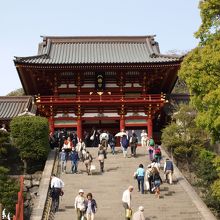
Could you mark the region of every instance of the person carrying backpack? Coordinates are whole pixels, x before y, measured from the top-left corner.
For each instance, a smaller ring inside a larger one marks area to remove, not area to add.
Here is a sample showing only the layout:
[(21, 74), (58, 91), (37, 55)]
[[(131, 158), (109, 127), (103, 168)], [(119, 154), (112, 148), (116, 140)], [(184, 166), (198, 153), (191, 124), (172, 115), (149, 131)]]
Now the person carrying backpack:
[(173, 162), (167, 158), (165, 163), (164, 166), (164, 171), (165, 181), (166, 181), (170, 184), (174, 183), (173, 182), (173, 177), (172, 179), (174, 169), (173, 166)]
[(148, 145), (147, 143), (148, 147), (149, 158), (152, 162), (153, 158), (154, 146), (154, 141), (152, 137), (148, 140)]
[(161, 148), (160, 150), (159, 146), (156, 146), (154, 153), (154, 157), (158, 163), (160, 163), (161, 157), (162, 156), (161, 153)]

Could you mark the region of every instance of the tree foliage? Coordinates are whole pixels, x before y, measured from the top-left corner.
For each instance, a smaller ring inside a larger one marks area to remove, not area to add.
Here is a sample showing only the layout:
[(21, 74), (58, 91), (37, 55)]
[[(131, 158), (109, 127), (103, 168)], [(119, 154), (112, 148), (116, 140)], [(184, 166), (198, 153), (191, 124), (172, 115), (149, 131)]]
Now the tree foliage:
[(179, 76), (185, 80), (188, 86), (190, 91), (192, 103), (198, 110), (198, 116), (197, 121), (198, 125), (210, 132), (212, 134), (213, 140), (220, 140), (220, 132), (219, 134), (220, 126), (220, 52), (220, 39), (216, 39), (212, 44), (208, 44), (203, 47), (199, 47), (190, 52), (183, 62), (181, 68), (179, 72)]
[(195, 171), (200, 180), (199, 181), (199, 185), (203, 187), (204, 198), (207, 205), (213, 209), (215, 210), (215, 214), (220, 217), (220, 178), (219, 180), (220, 174), (220, 156), (218, 156), (214, 153), (210, 151), (203, 149), (200, 153), (198, 158), (197, 161), (197, 165)]
[(216, 199), (219, 203), (220, 205), (220, 156), (216, 156), (213, 160), (213, 164), (216, 171), (218, 175), (218, 179), (217, 177), (216, 179), (212, 185), (211, 187), (212, 191), (212, 194)]
[(200, 38), (201, 43), (204, 44), (216, 37), (216, 35), (219, 35), (220, 27), (220, 1), (218, 0), (201, 0), (199, 4), (200, 14), (202, 22), (201, 26), (200, 26), (198, 31), (194, 35), (198, 38)]
[(196, 173), (201, 180), (202, 186), (206, 188), (207, 190), (207, 187), (211, 187), (209, 186), (218, 178), (217, 171), (215, 168), (213, 161), (214, 160), (216, 155), (212, 152), (204, 149), (203, 148), (199, 154), (197, 161), (197, 166)]
[(24, 163), (26, 169), (27, 162), (33, 160), (38, 160), (45, 159), (47, 156), (49, 151), (48, 134), (49, 134), (48, 123), (47, 119), (39, 116), (20, 116), (22, 117), (17, 117), (12, 120), (10, 124), (12, 138), (15, 145), (19, 150), (19, 154), (22, 159)]
[(189, 94), (189, 92), (186, 82), (182, 79), (178, 78), (176, 83), (172, 91), (172, 93), (177, 94)]
[(202, 23), (199, 29), (196, 33), (195, 36), (200, 39), (200, 43), (198, 47), (193, 50), (185, 57), (180, 69), (179, 74), (180, 78), (186, 81), (188, 87), (192, 96), (192, 103), (197, 109), (199, 113), (197, 119), (198, 125), (210, 132), (214, 141), (220, 140), (220, 70), (220, 0), (201, 0), (199, 6), (202, 22)]
[(19, 190), (19, 183), (13, 179), (11, 179), (8, 175), (9, 170), (3, 167), (0, 167), (0, 184), (1, 188), (0, 193), (0, 203), (2, 203), (4, 207), (5, 209), (6, 207), (7, 212), (14, 213), (15, 213), (15, 205), (16, 203), (18, 198), (17, 193)]
[(25, 94), (23, 88), (18, 88), (20, 89), (17, 89), (7, 94), (6, 96), (24, 96)]
[(194, 157), (194, 153), (195, 155), (199, 149), (203, 146), (204, 142), (205, 142), (206, 136), (202, 130), (197, 127), (195, 121), (196, 113), (195, 109), (191, 106), (185, 105), (180, 105), (179, 108), (176, 113), (175, 112), (171, 120), (173, 120), (171, 124), (166, 127), (163, 131), (162, 136), (162, 142), (166, 148), (172, 152), (177, 160), (185, 161), (189, 163), (190, 163), (190, 159)]
[(5, 156), (7, 152), (7, 148), (10, 142), (10, 137), (9, 139), (10, 134), (9, 133), (2, 130), (0, 130), (0, 159), (4, 156)]

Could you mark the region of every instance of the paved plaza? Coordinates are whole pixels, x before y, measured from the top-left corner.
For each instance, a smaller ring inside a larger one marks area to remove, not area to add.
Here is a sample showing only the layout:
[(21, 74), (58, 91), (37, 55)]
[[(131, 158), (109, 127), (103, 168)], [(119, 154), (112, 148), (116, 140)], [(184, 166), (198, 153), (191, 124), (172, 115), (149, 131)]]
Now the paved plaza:
[[(161, 199), (155, 198), (154, 194), (139, 194), (137, 187), (137, 183), (133, 176), (134, 171), (135, 171), (140, 163), (143, 163), (145, 167), (149, 164), (148, 156), (146, 154), (146, 149), (140, 148), (137, 149), (137, 158), (123, 158), (122, 152), (118, 152), (115, 156), (108, 152), (107, 158), (105, 161), (105, 174), (99, 174), (99, 164), (97, 158), (97, 149), (93, 148), (94, 149), (89, 149), (95, 159), (94, 159), (93, 164), (95, 164), (97, 169), (93, 175), (87, 175), (85, 167), (83, 163), (79, 162), (79, 174), (70, 174), (70, 161), (68, 161), (67, 169), (67, 173), (61, 175), (61, 179), (65, 182), (64, 193), (65, 193), (60, 204), (60, 210), (55, 215), (55, 220), (76, 220), (76, 212), (74, 208), (74, 201), (75, 197), (78, 193), (78, 190), (82, 188), (86, 193), (91, 192), (96, 200), (98, 205), (98, 210), (95, 219), (98, 220), (124, 220), (124, 211), (121, 200), (123, 191), (130, 185), (134, 185), (134, 190), (132, 194), (132, 210), (137, 210), (138, 206), (143, 205), (145, 209), (144, 213), (147, 220), (153, 220), (157, 219), (164, 220), (189, 220), (204, 219), (188, 195), (181, 186), (180, 181), (172, 185), (165, 183), (161, 184)], [(161, 170), (161, 176), (163, 179), (163, 174)], [(118, 147), (116, 151), (121, 151)]]

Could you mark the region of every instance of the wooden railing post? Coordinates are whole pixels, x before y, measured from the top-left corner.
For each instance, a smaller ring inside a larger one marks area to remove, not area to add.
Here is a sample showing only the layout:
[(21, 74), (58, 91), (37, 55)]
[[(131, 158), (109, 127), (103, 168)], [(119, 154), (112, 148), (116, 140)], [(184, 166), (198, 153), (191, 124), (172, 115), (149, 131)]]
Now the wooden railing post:
[(0, 204), (0, 220), (2, 220), (2, 214), (3, 208), (1, 207), (3, 207), (1, 203)]
[(23, 176), (20, 176), (20, 191), (18, 193), (18, 200), (16, 206), (16, 212), (14, 216), (13, 215), (13, 220), (23, 220), (24, 218), (23, 214), (24, 212), (23, 195), (23, 188), (24, 182), (23, 184), (24, 180), (23, 182), (24, 179)]

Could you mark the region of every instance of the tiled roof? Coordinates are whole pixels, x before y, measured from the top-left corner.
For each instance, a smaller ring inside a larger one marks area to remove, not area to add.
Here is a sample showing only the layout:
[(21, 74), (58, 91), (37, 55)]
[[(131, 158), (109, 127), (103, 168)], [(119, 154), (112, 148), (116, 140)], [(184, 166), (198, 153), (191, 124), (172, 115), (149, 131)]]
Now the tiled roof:
[(14, 117), (19, 116), (17, 115), (23, 112), (27, 109), (29, 110), (27, 111), (32, 111), (32, 97), (30, 96), (18, 96), (20, 97), (12, 96), (1, 96), (0, 99), (0, 120), (10, 120)]
[(113, 64), (117, 63), (121, 64), (132, 63), (153, 63), (172, 62), (179, 61), (181, 57), (175, 56), (164, 55), (160, 54), (159, 47), (158, 43), (154, 40), (154, 36), (144, 36), (142, 37), (44, 37), (43, 42), (39, 44), (38, 55), (34, 56), (26, 57), (16, 57), (15, 63), (40, 64)]

